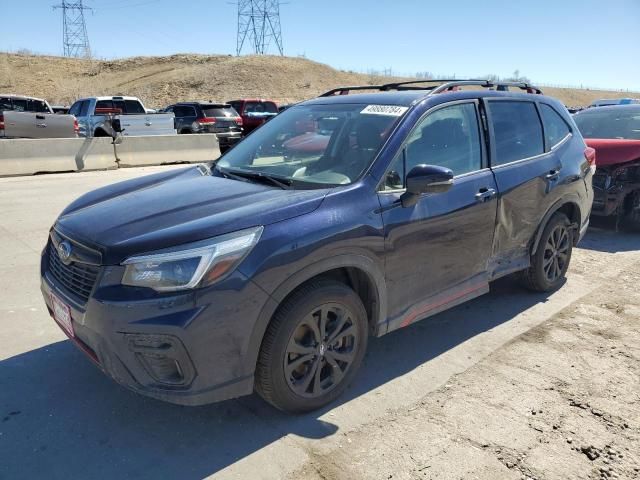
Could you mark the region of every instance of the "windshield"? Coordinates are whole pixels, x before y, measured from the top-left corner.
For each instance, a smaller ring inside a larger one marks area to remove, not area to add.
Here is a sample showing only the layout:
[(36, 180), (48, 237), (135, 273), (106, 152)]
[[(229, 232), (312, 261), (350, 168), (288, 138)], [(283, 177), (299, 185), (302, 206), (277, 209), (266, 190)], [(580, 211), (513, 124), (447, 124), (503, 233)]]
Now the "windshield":
[(587, 138), (610, 139), (627, 139), (640, 140), (640, 108), (612, 108), (599, 111), (590, 111), (576, 115), (574, 119), (583, 137)]
[(217, 169), (229, 169), (275, 176), (300, 184), (339, 185), (352, 183), (368, 168), (396, 123), (406, 108), (394, 106), (369, 106), (361, 104), (332, 104), (328, 105), (302, 105), (293, 107), (278, 115), (234, 147), (217, 162)]

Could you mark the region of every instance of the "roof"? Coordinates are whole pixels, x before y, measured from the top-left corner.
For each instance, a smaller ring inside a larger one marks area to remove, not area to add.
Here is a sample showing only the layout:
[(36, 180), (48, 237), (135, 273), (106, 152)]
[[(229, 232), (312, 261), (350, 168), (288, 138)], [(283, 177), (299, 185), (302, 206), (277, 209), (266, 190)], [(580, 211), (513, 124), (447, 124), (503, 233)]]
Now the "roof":
[(19, 99), (33, 100), (45, 102), (45, 100), (40, 98), (22, 95), (10, 94), (0, 94), (0, 97), (6, 98)]
[(111, 96), (91, 96), (78, 99), (79, 100), (86, 100), (95, 99), (96, 101), (109, 100), (132, 100), (139, 101), (141, 102), (139, 98), (138, 97), (130, 96), (115, 95)]
[(180, 102), (177, 102), (170, 105), (204, 105), (220, 107), (228, 107), (232, 106), (228, 103), (223, 102), (207, 101), (184, 101)]
[(623, 111), (627, 110), (640, 112), (640, 104), (616, 104), (614, 105), (610, 105), (594, 107), (590, 107), (581, 111), (576, 113), (576, 115), (585, 115), (598, 113), (602, 112), (613, 111)]
[(411, 106), (427, 98), (435, 99), (434, 103), (441, 103), (444, 101), (454, 101), (458, 99), (467, 99), (487, 97), (508, 97), (516, 99), (533, 100), (545, 99), (553, 103), (558, 102), (556, 99), (543, 95), (506, 91), (484, 90), (460, 90), (449, 92), (444, 92), (431, 95), (429, 90), (421, 90), (399, 91), (366, 93), (328, 96), (316, 98), (300, 103), (306, 105), (339, 104), (379, 104), (384, 105)]

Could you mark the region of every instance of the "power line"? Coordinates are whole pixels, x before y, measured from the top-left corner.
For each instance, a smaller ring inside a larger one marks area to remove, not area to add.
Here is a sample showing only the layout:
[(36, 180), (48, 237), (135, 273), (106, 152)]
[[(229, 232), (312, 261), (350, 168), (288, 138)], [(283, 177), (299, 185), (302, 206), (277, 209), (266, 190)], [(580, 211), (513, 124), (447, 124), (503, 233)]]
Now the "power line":
[(261, 55), (267, 53), (270, 45), (274, 43), (280, 55), (284, 55), (280, 19), (280, 0), (238, 0), (237, 4), (238, 8), (237, 39), (237, 47), (236, 51), (237, 55), (241, 54), (244, 46), (247, 42), (252, 46), (253, 53)]
[(63, 54), (67, 57), (91, 58), (91, 53), (84, 15), (85, 10), (91, 11), (92, 9), (83, 5), (83, 0), (62, 0), (62, 4), (53, 6), (54, 9), (61, 9), (63, 14)]

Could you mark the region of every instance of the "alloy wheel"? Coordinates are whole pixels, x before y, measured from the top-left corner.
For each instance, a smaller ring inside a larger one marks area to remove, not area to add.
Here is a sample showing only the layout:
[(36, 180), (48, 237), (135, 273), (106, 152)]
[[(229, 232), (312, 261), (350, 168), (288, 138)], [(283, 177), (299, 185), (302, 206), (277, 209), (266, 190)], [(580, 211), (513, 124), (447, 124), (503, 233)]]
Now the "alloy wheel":
[(354, 320), (354, 315), (341, 304), (329, 303), (317, 307), (299, 322), (289, 340), (284, 359), (284, 371), (288, 385), (293, 392), (303, 397), (316, 398), (330, 391), (340, 383), (356, 356), (360, 333)]
[(565, 225), (557, 225), (551, 232), (547, 240), (544, 251), (543, 264), (543, 268), (545, 276), (548, 282), (555, 283), (564, 273), (571, 245), (571, 236), (569, 231)]

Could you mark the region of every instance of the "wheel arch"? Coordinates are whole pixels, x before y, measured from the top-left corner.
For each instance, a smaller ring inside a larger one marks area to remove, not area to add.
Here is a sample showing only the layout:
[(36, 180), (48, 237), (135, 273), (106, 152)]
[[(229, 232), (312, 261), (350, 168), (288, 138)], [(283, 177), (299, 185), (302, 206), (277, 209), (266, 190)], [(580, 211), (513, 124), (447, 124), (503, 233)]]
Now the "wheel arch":
[[(553, 215), (558, 212), (564, 213), (569, 219), (573, 229), (579, 230), (582, 224), (582, 213), (579, 204), (578, 196), (572, 196), (560, 199), (549, 208), (543, 217), (532, 240), (532, 241), (529, 251), (531, 255), (536, 251), (545, 227)], [(574, 235), (574, 244), (578, 241), (578, 237)]]
[(360, 298), (367, 313), (370, 334), (377, 336), (386, 333), (386, 322), (387, 302), (385, 278), (383, 272), (370, 257), (362, 255), (343, 254), (334, 256), (329, 259), (310, 265), (287, 279), (271, 293), (271, 298), (263, 308), (254, 327), (247, 349), (247, 367), (253, 372), (255, 368), (264, 335), (273, 317), (280, 305), (288, 299), (294, 292), (307, 283), (321, 279), (329, 279), (343, 283), (353, 289)]

